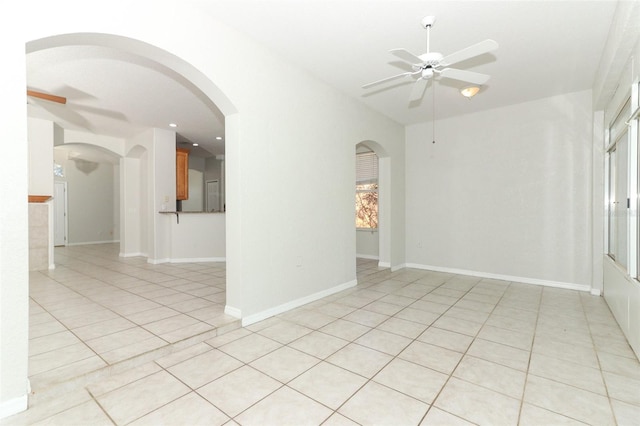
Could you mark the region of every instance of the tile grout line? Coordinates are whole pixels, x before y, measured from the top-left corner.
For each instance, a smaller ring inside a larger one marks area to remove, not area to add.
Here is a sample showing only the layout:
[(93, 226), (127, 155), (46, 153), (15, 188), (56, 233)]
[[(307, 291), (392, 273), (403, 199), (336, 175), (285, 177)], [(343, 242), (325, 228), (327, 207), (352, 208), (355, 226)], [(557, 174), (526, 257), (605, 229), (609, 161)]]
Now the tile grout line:
[(540, 316), (540, 309), (542, 304), (544, 289), (542, 289), (539, 293), (536, 313), (536, 317), (531, 344), (529, 351), (527, 362), (527, 367), (525, 373), (525, 379), (523, 385), (522, 391), (522, 395), (520, 401), (520, 406), (518, 412), (517, 420), (517, 424), (520, 424), (522, 413), (524, 408), (526, 391), (529, 380), (529, 373), (534, 346), (536, 340), (538, 324)]
[[(464, 358), (467, 354), (469, 349), (473, 344), (478, 337), (478, 335), (482, 329), (482, 327), (473, 337), (470, 343), (468, 344), (466, 349), (458, 361), (455, 366), (448, 375), (448, 377), (437, 393), (424, 416), (422, 417), (421, 422), (425, 420), (428, 414), (434, 406), (434, 405), (453, 376), (456, 370)], [(511, 285), (511, 282), (509, 284), (502, 293), (502, 294), (498, 302), (494, 306), (491, 312), (494, 311), (499, 302), (503, 298), (506, 291)], [(465, 294), (465, 295), (469, 293), (476, 285), (482, 281), (481, 279), (473, 285)], [(435, 408), (446, 412), (456, 417), (461, 418), (461, 417), (453, 413), (451, 413), (438, 407)], [(451, 307), (455, 306), (455, 304), (465, 296), (463, 294)], [(487, 318), (482, 324), (483, 327), (490, 315), (490, 313)], [(465, 421), (471, 421), (463, 418)], [(446, 280), (444, 284), (442, 285), (446, 284)]]
[(105, 415), (113, 424), (113, 425), (117, 425), (117, 422), (110, 416), (108, 412), (99, 401), (96, 396), (92, 393), (88, 387), (85, 387), (85, 389), (89, 395), (90, 395), (92, 400), (97, 404), (100, 409)]
[(615, 398), (612, 398), (609, 391), (609, 387), (605, 378), (604, 372), (601, 361), (599, 352), (596, 347), (591, 328), (582, 298), (580, 298), (580, 302), (588, 329), (589, 331), (589, 335), (596, 357), (600, 374), (609, 406), (614, 422), (618, 423), (612, 401)]
[[(79, 292), (77, 288), (71, 287), (68, 285), (68, 281), (60, 281), (60, 278), (53, 277), (46, 274), (40, 274), (44, 277), (53, 281), (74, 293), (79, 295), (82, 299), (86, 299), (90, 303), (94, 303), (111, 312), (119, 318), (129, 321), (127, 317), (115, 311), (101, 302), (92, 299), (88, 296)], [(72, 267), (64, 265), (66, 269), (77, 274), (78, 274), (78, 279), (73, 281), (87, 280), (96, 281), (106, 286), (114, 289), (114, 291), (124, 291), (134, 296), (141, 297), (140, 295), (134, 293), (116, 286), (91, 275), (87, 274), (81, 270), (85, 268)], [(75, 332), (59, 319), (50, 311), (35, 299), (31, 299), (45, 312), (49, 314), (69, 332), (75, 337), (86, 347), (91, 351), (108, 366), (113, 365), (117, 363), (111, 363), (102, 357), (102, 355), (89, 346), (86, 341), (78, 336)], [(132, 322), (135, 325), (124, 330), (121, 330), (101, 336), (95, 338), (99, 338), (103, 337), (123, 331), (130, 330), (134, 328), (139, 328), (151, 333), (152, 335), (164, 341), (167, 344), (162, 346), (170, 345), (177, 342), (170, 342), (155, 333), (151, 332), (139, 324)], [(86, 260), (82, 260), (83, 264), (91, 265), (95, 268), (96, 266), (103, 269), (112, 270), (104, 267), (94, 262), (90, 262)], [(155, 284), (143, 279), (141, 279), (129, 274), (122, 274), (150, 284)], [(199, 320), (196, 318), (193, 318), (208, 325), (212, 330), (216, 330), (218, 327)], [(191, 295), (193, 299), (198, 298), (202, 300), (207, 300), (200, 297)], [(105, 321), (110, 321), (108, 320), (104, 320), (90, 325), (98, 324)], [(190, 317), (188, 314), (180, 313), (175, 315), (183, 314)], [(158, 303), (152, 300), (151, 300), (153, 303)], [(48, 371), (52, 371), (55, 369), (50, 369)], [(180, 292), (182, 293), (187, 294), (189, 293)], [(120, 273), (122, 272), (116, 271), (116, 272)], [(192, 280), (187, 280), (193, 282)], [(117, 348), (113, 350), (119, 349)]]

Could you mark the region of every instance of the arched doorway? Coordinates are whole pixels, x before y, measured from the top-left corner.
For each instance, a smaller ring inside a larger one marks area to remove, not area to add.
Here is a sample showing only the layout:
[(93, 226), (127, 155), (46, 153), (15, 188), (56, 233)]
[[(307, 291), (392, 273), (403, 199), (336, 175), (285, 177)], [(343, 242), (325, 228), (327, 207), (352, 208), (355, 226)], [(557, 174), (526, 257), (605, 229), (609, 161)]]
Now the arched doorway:
[[(120, 155), (120, 187), (127, 190), (120, 193), (120, 226), (124, 253), (145, 254), (154, 251), (153, 256), (166, 245), (166, 231), (160, 229), (158, 215), (162, 203), (170, 202), (172, 193), (175, 189), (175, 174), (163, 172), (162, 166), (176, 161), (167, 154), (175, 151), (175, 135), (172, 144), (165, 144), (161, 152), (155, 144), (160, 139), (167, 141), (171, 131), (151, 129), (142, 133), (144, 137), (127, 140), (110, 139), (106, 143), (115, 146), (112, 150)], [(217, 105), (225, 118), (225, 139), (229, 142), (234, 142), (237, 134), (237, 112), (231, 103), (207, 77), (194, 67), (168, 52), (140, 41), (124, 37), (104, 34), (67, 34), (37, 40), (27, 43), (27, 54), (41, 50), (67, 46), (97, 46), (115, 49), (125, 49), (130, 54), (162, 68), (163, 72), (175, 78), (202, 97)], [(120, 303), (113, 299), (103, 299), (99, 307), (119, 313)], [(120, 298), (127, 290), (128, 278), (124, 277), (122, 281), (110, 281), (121, 286), (116, 290)], [(208, 297), (224, 307), (225, 300), (206, 293), (203, 297)], [(87, 288), (73, 288), (84, 297), (93, 291)], [(233, 274), (226, 279), (227, 288), (233, 287)], [(106, 311), (94, 311), (90, 313), (97, 318)], [(109, 363), (122, 361), (116, 355)], [(90, 286), (97, 283), (88, 281), (81, 286)], [(101, 145), (97, 140), (86, 142), (94, 145)], [(82, 163), (87, 171), (91, 168), (89, 163)], [(165, 340), (170, 342), (175, 338), (167, 335)], [(163, 157), (163, 163), (155, 162), (159, 157)], [(140, 350), (156, 349), (153, 345)], [(234, 162), (228, 162), (228, 169), (233, 167)], [(154, 341), (153, 337), (139, 342)], [(102, 367), (98, 359), (96, 368)], [(93, 370), (77, 371), (81, 374)], [(92, 299), (91, 307), (97, 306)], [(161, 292), (168, 290), (155, 288)], [(157, 286), (159, 281), (150, 284)], [(88, 369), (95, 368), (92, 364)], [(120, 332), (112, 329), (113, 333)]]
[[(110, 64), (127, 64), (132, 79), (152, 75), (160, 82), (159, 86), (146, 86), (136, 96), (137, 85), (142, 85), (140, 80), (123, 81), (121, 85), (128, 89), (121, 93), (133, 99), (142, 99), (157, 91), (172, 99), (176, 98), (178, 112), (183, 109), (185, 100), (204, 106), (204, 111), (210, 111), (210, 118), (201, 118), (201, 122), (220, 122), (221, 130), (216, 139), (233, 140), (236, 134), (233, 116), (236, 112), (232, 104), (208, 78), (190, 64), (166, 51), (146, 43), (122, 36), (94, 33), (77, 33), (52, 36), (28, 42), (26, 48), (28, 62), (33, 56), (37, 66), (33, 66), (41, 75), (55, 69), (59, 74), (74, 68), (76, 59), (84, 74), (97, 74), (96, 79), (100, 82), (101, 96), (118, 88), (111, 80), (130, 78), (116, 72), (119, 68)], [(151, 135), (152, 142), (130, 141), (130, 135), (115, 134), (111, 140), (104, 141), (90, 134), (88, 143), (111, 149), (123, 157), (136, 145), (146, 146), (147, 151), (151, 150), (147, 157), (132, 156), (133, 161), (123, 160), (121, 180), (125, 188), (139, 186), (137, 182), (127, 182), (130, 178), (136, 180), (139, 172), (125, 173), (126, 167), (145, 159), (142, 163), (150, 174), (137, 199), (131, 197), (121, 200), (122, 211), (120, 221), (122, 232), (120, 238), (123, 247), (120, 252), (123, 256), (146, 255), (155, 263), (160, 263), (168, 257), (161, 247), (166, 237), (155, 238), (156, 234), (163, 231), (156, 226), (149, 230), (141, 229), (137, 231), (130, 224), (142, 221), (151, 224), (156, 222), (155, 214), (159, 211), (175, 210), (170, 180), (162, 178), (156, 179), (162, 173), (154, 169), (166, 168), (167, 162), (154, 164), (148, 160), (157, 158), (155, 135)], [(98, 96), (82, 88), (68, 85), (60, 89), (70, 100), (69, 105), (63, 107), (53, 104), (46, 105), (46, 109), (55, 112), (56, 116), (65, 121), (64, 139), (67, 139), (67, 131), (82, 133), (82, 125), (99, 123), (102, 129), (112, 130), (120, 124), (125, 127), (133, 112), (113, 110), (112, 106), (99, 107), (82, 105), (77, 101)], [(169, 120), (164, 117), (156, 119), (152, 116), (146, 118), (139, 116), (144, 120), (137, 126), (162, 128), (169, 125)], [(102, 121), (88, 120), (94, 115), (105, 117)], [(101, 74), (107, 68), (117, 75)], [(139, 200), (145, 201), (145, 210), (140, 209)], [(169, 88), (160, 86), (162, 82), (173, 84)], [(212, 154), (224, 157), (224, 151)], [(131, 209), (126, 205), (131, 203), (136, 204)], [(56, 68), (56, 60), (63, 64)], [(190, 99), (186, 99), (182, 92), (187, 93)], [(176, 131), (181, 140), (186, 139)], [(150, 70), (145, 74), (139, 70)], [(132, 235), (127, 234), (128, 229), (132, 231)], [(82, 139), (82, 135), (73, 137)]]
[[(369, 156), (368, 162), (375, 161), (375, 177), (367, 171), (361, 177), (366, 186), (369, 181), (375, 180), (376, 203), (377, 201), (376, 211), (375, 230), (368, 225), (368, 229), (356, 226), (356, 233), (362, 234), (356, 236), (356, 254), (364, 254), (364, 258), (377, 259), (379, 267), (391, 267), (390, 256), (391, 252), (390, 245), (390, 198), (391, 194), (390, 175), (390, 158), (385, 149), (378, 143), (374, 141), (360, 141), (356, 146), (356, 155)], [(359, 179), (356, 173), (356, 180)]]
[(53, 245), (59, 246), (116, 242), (120, 241), (120, 155), (114, 152), (94, 145), (83, 143), (67, 143), (54, 146), (54, 183), (56, 187), (54, 198), (54, 235), (60, 238)]

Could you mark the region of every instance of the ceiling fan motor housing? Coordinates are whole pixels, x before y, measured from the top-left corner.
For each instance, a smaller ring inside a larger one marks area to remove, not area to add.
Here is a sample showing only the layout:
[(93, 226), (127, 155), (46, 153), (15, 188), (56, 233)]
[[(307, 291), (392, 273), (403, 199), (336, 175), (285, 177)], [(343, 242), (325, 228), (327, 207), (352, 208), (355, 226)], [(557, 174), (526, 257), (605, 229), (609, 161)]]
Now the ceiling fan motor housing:
[(421, 25), (426, 29), (428, 27), (432, 27), (435, 22), (435, 16), (425, 16), (421, 21)]
[(430, 52), (419, 56), (419, 57), (427, 67), (437, 67), (444, 56), (440, 53), (436, 52)]

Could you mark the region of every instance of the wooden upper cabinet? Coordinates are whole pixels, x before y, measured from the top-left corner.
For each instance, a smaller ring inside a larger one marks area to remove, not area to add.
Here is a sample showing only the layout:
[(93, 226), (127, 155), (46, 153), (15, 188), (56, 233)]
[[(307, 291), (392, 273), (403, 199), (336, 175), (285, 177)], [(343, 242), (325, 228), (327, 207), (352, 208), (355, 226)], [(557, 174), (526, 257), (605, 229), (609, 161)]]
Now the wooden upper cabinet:
[(189, 168), (188, 163), (189, 149), (177, 148), (176, 151), (176, 200), (187, 200), (189, 191), (188, 188), (188, 172)]

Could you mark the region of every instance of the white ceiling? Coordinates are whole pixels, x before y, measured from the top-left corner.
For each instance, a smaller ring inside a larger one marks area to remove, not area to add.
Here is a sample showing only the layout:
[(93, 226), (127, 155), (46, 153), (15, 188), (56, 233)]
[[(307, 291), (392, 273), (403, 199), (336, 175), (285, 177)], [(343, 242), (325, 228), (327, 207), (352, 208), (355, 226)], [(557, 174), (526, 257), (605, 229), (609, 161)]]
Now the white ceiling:
[[(65, 128), (76, 130), (87, 130), (99, 134), (122, 138), (130, 137), (148, 128), (153, 127), (175, 130), (178, 142), (188, 142), (193, 154), (204, 156), (224, 154), (224, 141), (215, 140), (217, 136), (224, 137), (224, 117), (217, 107), (196, 88), (167, 68), (144, 58), (116, 49), (93, 46), (65, 46), (31, 52), (27, 56), (27, 84), (29, 89), (66, 97), (68, 102), (64, 105), (30, 97), (28, 107), (29, 115), (54, 120)], [(207, 152), (190, 145), (198, 142)], [(168, 123), (176, 123), (179, 127), (171, 129)]]
[[(403, 72), (389, 50), (402, 47), (420, 55), (426, 51), (426, 32), (419, 23), (425, 15), (435, 15), (436, 21), (431, 33), (431, 50), (447, 55), (488, 38), (498, 41), (499, 47), (496, 51), (457, 64), (453, 67), (489, 74), (491, 78), (475, 98), (467, 100), (457, 92), (465, 83), (443, 78), (435, 86), (435, 114), (438, 119), (591, 88), (616, 6), (616, 1), (493, 1), (317, 0), (215, 0), (199, 4), (218, 19), (254, 38), (277, 54), (345, 93), (404, 125), (431, 120), (433, 116), (433, 85), (429, 88), (422, 103), (408, 104), (411, 81), (398, 80), (366, 90), (360, 88), (363, 84)], [(194, 88), (157, 64), (121, 52), (86, 46), (54, 48), (27, 54), (27, 81), (30, 88), (68, 97), (68, 104), (63, 106), (30, 98), (30, 114), (46, 116), (53, 113), (64, 127), (81, 128), (112, 136), (127, 137), (147, 127), (167, 128), (168, 122), (177, 122), (179, 135), (206, 148), (212, 154), (222, 154), (225, 146), (214, 138), (223, 132), (224, 119), (218, 110)]]
[(361, 100), (372, 108), (403, 124), (422, 122), (432, 119), (433, 92), (429, 89), (420, 105), (409, 105), (408, 100), (412, 82), (401, 80), (367, 90), (360, 88), (363, 84), (406, 71), (394, 65), (399, 62), (387, 51), (401, 47), (417, 54), (426, 53), (426, 31), (419, 23), (425, 15), (436, 16), (436, 21), (431, 31), (431, 50), (447, 55), (488, 38), (496, 41), (500, 46), (495, 52), (452, 66), (492, 75), (491, 79), (471, 102), (457, 92), (466, 84), (453, 80), (442, 79), (436, 87), (436, 118), (447, 117), (591, 88), (616, 6), (615, 1), (409, 1), (401, 0), (339, 1), (257, 0), (225, 0), (207, 3), (214, 16), (246, 33), (345, 93)]

